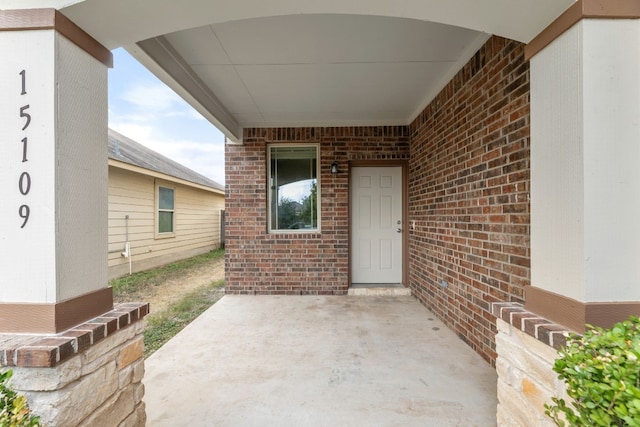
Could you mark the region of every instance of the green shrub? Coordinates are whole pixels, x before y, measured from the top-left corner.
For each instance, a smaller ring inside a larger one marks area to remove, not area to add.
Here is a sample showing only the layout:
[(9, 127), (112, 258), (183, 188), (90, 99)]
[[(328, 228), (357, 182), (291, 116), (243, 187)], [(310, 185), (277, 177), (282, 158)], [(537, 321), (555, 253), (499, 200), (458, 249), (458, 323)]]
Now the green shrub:
[(12, 375), (12, 370), (4, 372), (0, 372), (0, 427), (36, 427), (41, 425), (39, 418), (31, 414), (25, 395), (19, 395), (7, 384)]
[(559, 351), (559, 358), (555, 360), (554, 369), (567, 386), (567, 393), (572, 399), (570, 407), (562, 398), (552, 398), (554, 405), (545, 405), (545, 413), (553, 419), (558, 426), (601, 426), (623, 426), (640, 427), (640, 321), (636, 316), (616, 324), (610, 329), (589, 326), (583, 337), (572, 333), (566, 347)]

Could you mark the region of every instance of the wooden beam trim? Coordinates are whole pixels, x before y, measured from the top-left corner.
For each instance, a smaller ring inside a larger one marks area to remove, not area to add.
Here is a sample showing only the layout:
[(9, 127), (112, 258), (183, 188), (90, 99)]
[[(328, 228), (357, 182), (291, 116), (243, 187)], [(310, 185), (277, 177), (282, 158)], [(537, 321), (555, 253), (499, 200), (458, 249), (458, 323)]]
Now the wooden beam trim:
[(83, 30), (57, 10), (53, 9), (22, 9), (20, 10), (0, 10), (0, 31), (55, 30), (109, 68), (113, 68), (113, 56), (111, 52)]
[(32, 30), (55, 29), (55, 9), (21, 9), (19, 10), (0, 10), (0, 31), (19, 31)]
[(113, 298), (112, 289), (108, 287), (57, 303), (0, 303), (0, 333), (54, 334), (71, 328), (113, 309)]
[(640, 301), (608, 302), (592, 302), (584, 303), (562, 295), (531, 286), (527, 286), (525, 290), (525, 309), (558, 324), (565, 326), (579, 333), (583, 333), (587, 324), (609, 328), (615, 323), (627, 319), (630, 315), (640, 316)]
[(579, 0), (555, 20), (528, 44), (525, 47), (525, 60), (529, 60), (539, 52), (555, 40), (566, 31), (583, 19), (636, 19), (640, 18), (640, 3), (636, 0)]
[(595, 303), (586, 303), (586, 314), (585, 316), (587, 324), (599, 326), (607, 328), (622, 320), (625, 320), (631, 316), (640, 316), (640, 302), (606, 302), (604, 303), (599, 302)]
[(570, 329), (580, 333), (584, 333), (585, 316), (584, 304), (570, 298), (557, 294), (532, 286), (527, 286), (525, 289), (525, 309), (558, 324), (568, 327)]

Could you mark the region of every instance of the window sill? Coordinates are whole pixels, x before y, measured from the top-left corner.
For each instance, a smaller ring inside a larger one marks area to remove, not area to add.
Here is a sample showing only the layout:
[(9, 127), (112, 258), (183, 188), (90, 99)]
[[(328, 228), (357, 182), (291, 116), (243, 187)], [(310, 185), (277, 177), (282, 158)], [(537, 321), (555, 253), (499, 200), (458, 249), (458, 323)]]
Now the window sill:
[(322, 238), (322, 234), (318, 231), (312, 232), (267, 232), (267, 238), (272, 239), (286, 239), (290, 240), (301, 239), (318, 239)]
[(321, 234), (321, 231), (318, 229), (288, 229), (286, 230), (270, 230), (269, 229), (268, 234), (276, 235), (291, 234), (296, 235)]

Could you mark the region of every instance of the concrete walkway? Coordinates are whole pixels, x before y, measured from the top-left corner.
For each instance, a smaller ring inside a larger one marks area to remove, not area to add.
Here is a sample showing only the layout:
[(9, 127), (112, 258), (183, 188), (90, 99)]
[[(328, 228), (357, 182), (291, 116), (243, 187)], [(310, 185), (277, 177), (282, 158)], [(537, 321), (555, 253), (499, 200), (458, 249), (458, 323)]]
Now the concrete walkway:
[(159, 350), (146, 361), (145, 398), (149, 426), (482, 426), (496, 426), (496, 372), (411, 296), (390, 297), (368, 296), (250, 296), (227, 295)]

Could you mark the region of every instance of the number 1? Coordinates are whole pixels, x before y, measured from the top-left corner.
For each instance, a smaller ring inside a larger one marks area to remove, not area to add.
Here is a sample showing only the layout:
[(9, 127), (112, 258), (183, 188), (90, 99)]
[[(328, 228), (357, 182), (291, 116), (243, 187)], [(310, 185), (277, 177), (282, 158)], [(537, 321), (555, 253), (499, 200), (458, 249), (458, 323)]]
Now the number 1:
[(23, 69), (19, 74), (21, 75), (22, 86), (21, 95), (25, 95), (27, 93), (26, 90), (26, 70)]
[(27, 137), (26, 137), (22, 139), (23, 147), (23, 156), (22, 161), (23, 163), (28, 161), (27, 156), (27, 141), (28, 143)]

